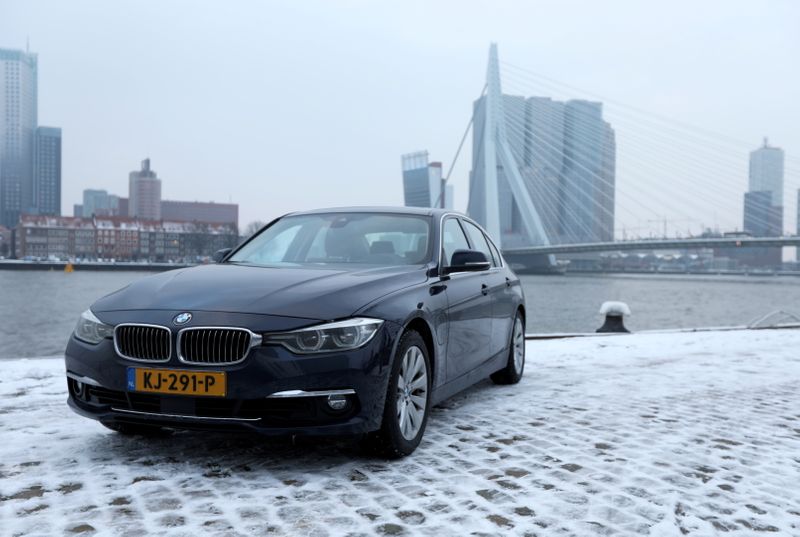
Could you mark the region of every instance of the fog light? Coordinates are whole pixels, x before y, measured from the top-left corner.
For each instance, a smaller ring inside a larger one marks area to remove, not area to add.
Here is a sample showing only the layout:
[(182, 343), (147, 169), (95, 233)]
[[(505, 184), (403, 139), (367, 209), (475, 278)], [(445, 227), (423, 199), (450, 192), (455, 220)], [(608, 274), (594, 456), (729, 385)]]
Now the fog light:
[(338, 411), (345, 409), (348, 404), (347, 397), (344, 395), (329, 395), (327, 399), (327, 403), (329, 407), (333, 410)]

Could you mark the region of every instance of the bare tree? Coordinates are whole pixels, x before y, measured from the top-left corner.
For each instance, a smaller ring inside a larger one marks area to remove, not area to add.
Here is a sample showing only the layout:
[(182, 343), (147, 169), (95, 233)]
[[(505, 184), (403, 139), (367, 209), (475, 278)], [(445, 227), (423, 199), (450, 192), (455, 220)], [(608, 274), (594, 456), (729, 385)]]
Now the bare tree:
[(249, 223), (246, 227), (244, 231), (243, 238), (247, 238), (251, 236), (260, 230), (265, 224), (264, 222), (260, 221), (254, 221)]

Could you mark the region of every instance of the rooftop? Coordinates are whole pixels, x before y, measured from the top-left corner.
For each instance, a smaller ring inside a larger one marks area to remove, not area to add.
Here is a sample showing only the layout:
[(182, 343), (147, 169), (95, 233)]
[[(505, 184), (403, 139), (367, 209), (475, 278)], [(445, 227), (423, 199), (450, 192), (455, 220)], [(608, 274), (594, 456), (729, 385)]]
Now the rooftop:
[(216, 233), (228, 233), (231, 229), (232, 223), (201, 223), (171, 220), (147, 220), (130, 217), (118, 216), (98, 216), (94, 218), (34, 215), (22, 215), (19, 225), (25, 228), (108, 229), (116, 229), (150, 231), (165, 230), (177, 232), (195, 232), (198, 225), (202, 227), (203, 232)]

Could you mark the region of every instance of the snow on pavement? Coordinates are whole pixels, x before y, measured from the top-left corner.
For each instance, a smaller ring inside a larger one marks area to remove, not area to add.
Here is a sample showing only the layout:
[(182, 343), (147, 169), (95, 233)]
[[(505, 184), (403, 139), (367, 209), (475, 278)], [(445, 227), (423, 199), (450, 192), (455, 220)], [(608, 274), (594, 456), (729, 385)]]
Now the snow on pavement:
[(65, 405), (66, 391), (62, 362), (55, 359), (3, 361), (0, 379), (0, 535), (297, 535), (657, 535), (800, 535), (800, 330), (749, 331), (635, 335), (529, 342), (526, 375), (520, 385), (500, 387), (485, 382), (435, 408), (420, 450), (402, 461), (385, 461), (365, 456), (345, 440), (290, 442), (253, 436), (184, 432), (156, 439), (122, 437), (72, 413)]

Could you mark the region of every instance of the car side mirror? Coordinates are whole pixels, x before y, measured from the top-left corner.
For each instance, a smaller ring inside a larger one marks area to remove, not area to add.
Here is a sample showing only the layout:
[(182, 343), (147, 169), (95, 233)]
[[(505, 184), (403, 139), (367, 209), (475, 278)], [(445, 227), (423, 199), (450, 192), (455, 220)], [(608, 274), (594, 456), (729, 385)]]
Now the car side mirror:
[(232, 248), (225, 248), (217, 251), (213, 254), (212, 259), (215, 263), (220, 263), (232, 250)]
[(472, 250), (456, 250), (453, 254), (451, 260), (450, 265), (444, 268), (444, 274), (449, 274), (459, 272), (471, 272), (484, 271), (489, 269), (491, 265), (486, 256), (483, 252)]

